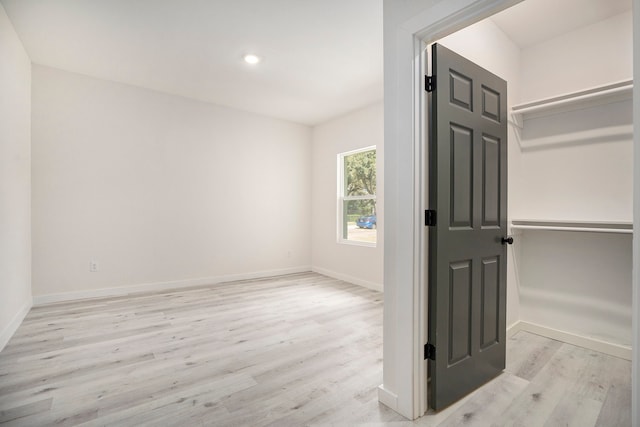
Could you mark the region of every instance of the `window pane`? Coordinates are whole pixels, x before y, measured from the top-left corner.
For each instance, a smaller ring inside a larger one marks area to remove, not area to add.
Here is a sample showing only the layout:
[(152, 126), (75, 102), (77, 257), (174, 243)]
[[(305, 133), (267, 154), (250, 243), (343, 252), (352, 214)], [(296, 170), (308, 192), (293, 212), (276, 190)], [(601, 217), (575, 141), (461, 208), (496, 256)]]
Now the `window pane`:
[(345, 182), (344, 196), (351, 196), (376, 195), (376, 150), (369, 150), (371, 151), (362, 152), (344, 157), (345, 175), (344, 184)]
[(343, 238), (349, 240), (363, 242), (376, 243), (377, 233), (377, 225), (376, 204), (375, 200), (349, 200), (343, 202)]

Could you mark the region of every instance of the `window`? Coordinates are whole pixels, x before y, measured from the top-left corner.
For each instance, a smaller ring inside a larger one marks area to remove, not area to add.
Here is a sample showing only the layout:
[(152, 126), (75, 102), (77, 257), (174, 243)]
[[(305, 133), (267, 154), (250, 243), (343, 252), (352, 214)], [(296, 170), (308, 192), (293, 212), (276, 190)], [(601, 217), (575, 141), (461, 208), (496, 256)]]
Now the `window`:
[(376, 148), (375, 146), (340, 154), (338, 156), (338, 242), (352, 243), (370, 246), (376, 246), (377, 234), (376, 189)]

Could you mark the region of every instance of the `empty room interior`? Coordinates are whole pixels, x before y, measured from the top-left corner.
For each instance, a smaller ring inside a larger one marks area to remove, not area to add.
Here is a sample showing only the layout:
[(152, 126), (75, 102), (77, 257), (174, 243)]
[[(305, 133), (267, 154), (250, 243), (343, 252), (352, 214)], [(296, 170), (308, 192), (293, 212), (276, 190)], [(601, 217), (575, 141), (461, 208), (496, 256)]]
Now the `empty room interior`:
[[(499, 376), (444, 409), (430, 409), (430, 357), (409, 370), (427, 335), (427, 320), (410, 337), (401, 331), (410, 314), (428, 320), (428, 228), (419, 213), (409, 224), (398, 220), (426, 208), (427, 180), (410, 191), (399, 188), (400, 173), (429, 177), (428, 134), (414, 164), (388, 132), (388, 123), (412, 121), (396, 115), (388, 68), (397, 55), (393, 30), (439, 3), (431, 0), (217, 1), (0, 0), (0, 425), (277, 425), (523, 425), (632, 426), (632, 374), (634, 331), (634, 203), (633, 30), (632, 0), (504, 1), (512, 7), (420, 45), (410, 63), (431, 72), (432, 44), (443, 46), (507, 81), (507, 226), (505, 304), (506, 367)], [(402, 271), (401, 257), (407, 245), (423, 257), (411, 272)], [(428, 128), (427, 91), (418, 87), (414, 104), (423, 106)], [(410, 277), (424, 277), (421, 292), (413, 292)], [(441, 6), (454, 17), (458, 5)]]

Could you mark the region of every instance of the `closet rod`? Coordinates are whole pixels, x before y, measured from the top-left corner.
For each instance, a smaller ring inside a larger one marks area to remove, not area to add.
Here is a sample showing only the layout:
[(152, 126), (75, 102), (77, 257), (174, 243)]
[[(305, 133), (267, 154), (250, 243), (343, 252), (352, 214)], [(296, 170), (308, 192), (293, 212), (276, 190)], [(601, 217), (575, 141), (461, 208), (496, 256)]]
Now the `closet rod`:
[(511, 229), (530, 230), (564, 231), (583, 232), (615, 233), (616, 234), (632, 234), (634, 229), (608, 228), (580, 227), (572, 226), (562, 226), (540, 225), (512, 225)]

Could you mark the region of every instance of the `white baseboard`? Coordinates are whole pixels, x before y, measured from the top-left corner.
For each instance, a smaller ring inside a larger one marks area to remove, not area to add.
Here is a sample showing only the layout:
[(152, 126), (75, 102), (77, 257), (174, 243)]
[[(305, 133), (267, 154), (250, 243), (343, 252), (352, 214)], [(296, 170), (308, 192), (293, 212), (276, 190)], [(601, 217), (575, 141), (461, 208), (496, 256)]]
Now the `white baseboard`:
[(383, 284), (376, 283), (364, 280), (348, 275), (336, 272), (326, 269), (319, 267), (313, 266), (311, 271), (327, 276), (354, 284), (371, 289), (376, 291), (383, 292)]
[(0, 332), (0, 351), (2, 351), (11, 338), (15, 333), (18, 328), (22, 323), (24, 319), (33, 305), (33, 303), (30, 299), (14, 316), (7, 326)]
[(507, 327), (506, 335), (507, 339), (511, 338), (513, 336), (518, 332), (521, 330), (521, 321), (516, 321), (511, 325)]
[(213, 285), (228, 282), (243, 280), (249, 280), (298, 273), (311, 272), (311, 266), (301, 266), (289, 268), (254, 272), (219, 276), (151, 283), (147, 283), (134, 285), (100, 289), (34, 296), (32, 305), (36, 306), (53, 303), (103, 297), (120, 296), (144, 292), (149, 292), (184, 288), (198, 286)]
[(507, 332), (508, 336), (513, 336), (516, 332), (521, 330), (570, 344), (585, 348), (603, 353), (620, 358), (628, 360), (632, 360), (632, 348), (628, 346), (608, 342), (593, 338), (555, 329), (537, 324), (524, 321), (520, 321), (510, 327)]
[(397, 395), (393, 393), (386, 389), (385, 390), (384, 384), (378, 385), (378, 401), (393, 410), (397, 412)]

